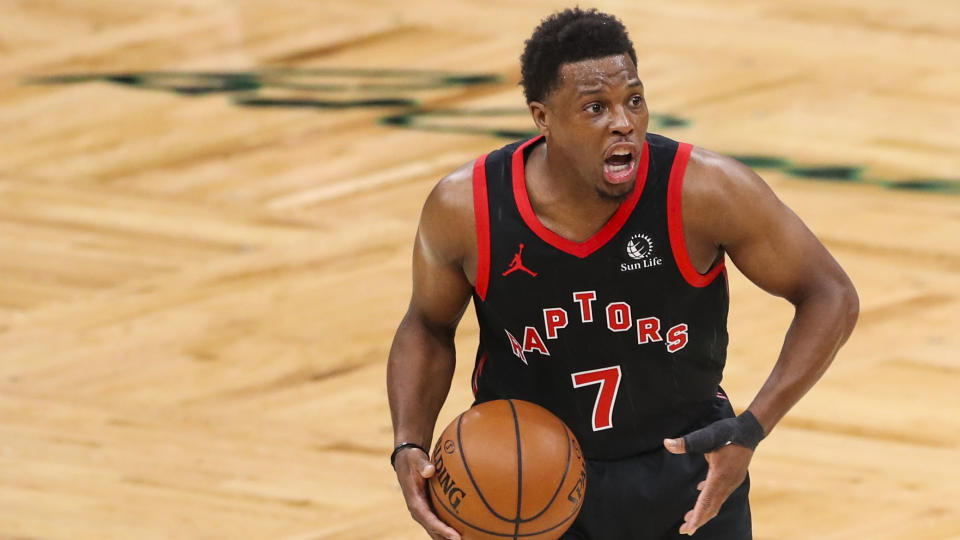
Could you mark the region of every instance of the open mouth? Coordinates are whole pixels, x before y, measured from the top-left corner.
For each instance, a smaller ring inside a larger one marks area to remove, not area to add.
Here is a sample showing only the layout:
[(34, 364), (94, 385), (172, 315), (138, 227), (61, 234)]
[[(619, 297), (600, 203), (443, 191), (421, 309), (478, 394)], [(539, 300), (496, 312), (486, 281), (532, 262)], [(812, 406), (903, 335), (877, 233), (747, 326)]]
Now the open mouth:
[(626, 150), (618, 150), (604, 160), (604, 176), (607, 181), (614, 184), (618, 184), (626, 182), (632, 179), (636, 171), (636, 161), (632, 153)]

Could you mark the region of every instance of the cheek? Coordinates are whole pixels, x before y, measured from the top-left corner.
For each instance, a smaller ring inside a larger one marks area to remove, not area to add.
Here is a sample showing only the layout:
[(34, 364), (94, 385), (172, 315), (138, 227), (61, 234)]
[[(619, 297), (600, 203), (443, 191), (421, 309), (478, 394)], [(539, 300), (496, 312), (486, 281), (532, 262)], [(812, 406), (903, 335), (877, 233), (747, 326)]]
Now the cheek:
[(648, 125), (649, 121), (649, 112), (645, 105), (638, 113), (638, 123), (643, 126), (645, 131)]
[(575, 169), (581, 173), (589, 173), (602, 168), (602, 159), (597, 156), (602, 156), (605, 130), (601, 125), (601, 120), (587, 119), (576, 119), (571, 121), (555, 124), (551, 129), (551, 134), (555, 144)]
[(576, 154), (583, 139), (584, 131), (581, 126), (574, 122), (567, 121), (554, 126), (551, 132), (555, 141), (565, 154), (572, 155)]

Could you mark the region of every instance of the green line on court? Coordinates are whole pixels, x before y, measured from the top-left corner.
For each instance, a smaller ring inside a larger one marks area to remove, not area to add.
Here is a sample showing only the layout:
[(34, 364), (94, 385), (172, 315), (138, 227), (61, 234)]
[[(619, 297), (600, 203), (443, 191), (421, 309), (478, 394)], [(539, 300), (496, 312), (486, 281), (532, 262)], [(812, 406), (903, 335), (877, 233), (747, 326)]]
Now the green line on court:
[[(398, 109), (395, 113), (380, 117), (377, 124), (419, 131), (479, 135), (512, 140), (528, 138), (537, 134), (536, 130), (519, 126), (529, 123), (529, 110), (524, 107), (506, 107), (439, 109), (424, 108), (411, 94), (422, 91), (449, 88), (505, 84), (503, 76), (487, 73), (459, 73), (435, 70), (357, 68), (317, 68), (313, 69), (262, 69), (232, 72), (212, 71), (160, 71), (62, 74), (24, 78), (22, 84), (57, 85), (102, 82), (140, 89), (164, 91), (183, 96), (198, 97), (225, 94), (235, 106), (263, 108), (294, 108), (318, 110), (371, 109)], [(865, 177), (866, 167), (846, 164), (811, 166), (796, 164), (786, 157), (755, 155), (732, 156), (752, 168), (777, 170), (791, 177), (806, 180), (872, 185), (894, 190), (960, 194), (960, 178), (921, 178), (898, 180), (887, 180)], [(650, 130), (688, 128), (692, 123), (689, 119), (669, 114), (651, 114)], [(476, 125), (470, 118), (512, 118), (517, 127)], [(261, 94), (266, 89), (295, 92), (295, 98)]]

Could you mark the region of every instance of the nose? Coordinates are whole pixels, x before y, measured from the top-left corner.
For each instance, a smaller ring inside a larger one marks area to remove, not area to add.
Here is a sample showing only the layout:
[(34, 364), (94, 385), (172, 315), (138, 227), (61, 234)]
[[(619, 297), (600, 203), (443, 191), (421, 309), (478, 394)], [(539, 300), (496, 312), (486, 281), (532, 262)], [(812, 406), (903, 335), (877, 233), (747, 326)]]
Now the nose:
[(625, 107), (621, 106), (613, 108), (610, 126), (610, 130), (613, 134), (620, 135), (627, 135), (633, 133), (633, 125), (630, 121), (630, 118)]

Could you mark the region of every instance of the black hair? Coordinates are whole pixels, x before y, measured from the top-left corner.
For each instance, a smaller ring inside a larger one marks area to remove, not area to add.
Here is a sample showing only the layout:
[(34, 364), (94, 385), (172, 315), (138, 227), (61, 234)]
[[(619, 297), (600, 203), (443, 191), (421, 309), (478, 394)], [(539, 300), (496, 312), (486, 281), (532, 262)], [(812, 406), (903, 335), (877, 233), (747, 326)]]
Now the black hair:
[(634, 47), (623, 24), (615, 16), (600, 12), (595, 9), (583, 10), (577, 7), (554, 13), (543, 20), (526, 42), (521, 58), (521, 83), (527, 102), (542, 101), (558, 82), (561, 65), (568, 63), (620, 54), (628, 54), (636, 65), (637, 59)]

